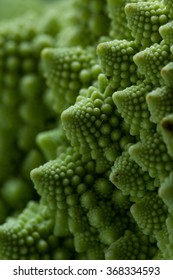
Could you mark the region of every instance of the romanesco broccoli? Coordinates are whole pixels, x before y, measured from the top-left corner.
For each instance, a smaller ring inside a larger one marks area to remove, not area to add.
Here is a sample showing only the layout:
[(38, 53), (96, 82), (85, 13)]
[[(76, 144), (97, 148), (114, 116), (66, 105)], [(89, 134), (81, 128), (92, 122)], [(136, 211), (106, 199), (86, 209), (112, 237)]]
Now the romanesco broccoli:
[(1, 9), (0, 14), (0, 259), (13, 259), (49, 259), (53, 260), (68, 259), (101, 259), (105, 260), (126, 259), (173, 259), (173, 103), (172, 99), (173, 79), (173, 0), (66, 0), (45, 1), (0, 0)]

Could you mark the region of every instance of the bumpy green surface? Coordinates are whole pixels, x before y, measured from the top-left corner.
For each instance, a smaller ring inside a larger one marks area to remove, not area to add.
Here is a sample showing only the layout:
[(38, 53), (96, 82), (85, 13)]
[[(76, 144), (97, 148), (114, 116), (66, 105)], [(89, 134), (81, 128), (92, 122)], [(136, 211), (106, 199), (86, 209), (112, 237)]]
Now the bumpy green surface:
[(0, 14), (0, 224), (0, 259), (130, 259), (173, 259), (173, 103), (172, 99), (173, 85), (173, 6), (172, 0), (97, 0), (39, 1), (0, 0), (1, 9)]

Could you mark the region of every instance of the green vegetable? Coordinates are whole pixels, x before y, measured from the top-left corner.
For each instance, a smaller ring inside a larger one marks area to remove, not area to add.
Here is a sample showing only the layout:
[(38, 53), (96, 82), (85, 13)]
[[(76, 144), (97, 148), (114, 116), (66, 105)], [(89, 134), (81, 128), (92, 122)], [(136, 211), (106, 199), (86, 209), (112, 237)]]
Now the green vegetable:
[(109, 260), (120, 259), (173, 259), (173, 103), (172, 99), (173, 83), (173, 4), (171, 0), (88, 0), (48, 1), (44, 0), (32, 1), (12, 0), (0, 0), (2, 14), (0, 10), (0, 224), (0, 259), (105, 259)]

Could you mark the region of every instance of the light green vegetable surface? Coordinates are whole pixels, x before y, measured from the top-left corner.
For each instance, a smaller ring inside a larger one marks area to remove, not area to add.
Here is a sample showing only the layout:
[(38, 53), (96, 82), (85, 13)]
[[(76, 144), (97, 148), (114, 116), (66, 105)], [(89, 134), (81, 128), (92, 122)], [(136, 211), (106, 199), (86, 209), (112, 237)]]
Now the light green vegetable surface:
[(68, 0), (64, 1), (28, 0), (0, 0), (0, 227), (0, 259), (14, 260), (19, 259), (58, 259), (91, 259), (120, 260), (173, 259), (173, 0)]

